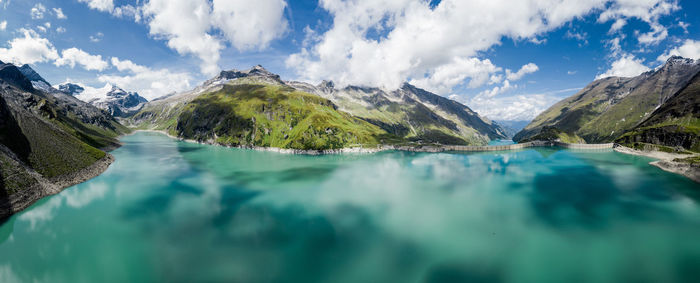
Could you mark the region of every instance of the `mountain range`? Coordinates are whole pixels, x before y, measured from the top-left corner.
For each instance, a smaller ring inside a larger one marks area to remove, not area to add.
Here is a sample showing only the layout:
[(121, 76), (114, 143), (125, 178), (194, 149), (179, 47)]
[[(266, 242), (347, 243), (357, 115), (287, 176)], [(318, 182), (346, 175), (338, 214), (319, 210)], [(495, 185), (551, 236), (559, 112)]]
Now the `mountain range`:
[[(482, 117), (465, 105), (406, 83), (394, 90), (356, 86), (336, 87), (333, 82), (325, 81), (317, 85), (294, 81), (287, 81), (259, 66), (243, 71), (236, 70), (224, 71), (190, 91), (169, 95), (149, 102), (138, 94), (110, 85), (87, 92), (85, 87), (75, 83), (66, 83), (54, 88), (28, 65), (17, 66), (0, 62), (0, 219), (28, 206), (42, 197), (101, 173), (113, 160), (107, 152), (119, 146), (118, 137), (135, 129), (161, 130), (179, 138), (229, 146), (278, 148), (314, 151), (392, 145), (419, 147), (423, 145), (483, 145), (491, 140), (507, 138), (524, 123), (496, 122)], [(611, 77), (594, 81), (576, 94), (550, 107), (515, 135), (516, 142), (539, 139), (579, 143), (615, 142), (629, 147), (667, 151), (700, 151), (700, 61), (673, 56), (661, 67), (632, 78)]]
[[(674, 56), (668, 59), (664, 65), (656, 69), (631, 78), (611, 77), (597, 80), (591, 83), (576, 94), (557, 103), (539, 115), (521, 131), (514, 136), (514, 141), (522, 141), (537, 136), (542, 130), (555, 128), (559, 132), (564, 133), (573, 139), (581, 139), (588, 143), (595, 143), (643, 141), (650, 143), (659, 143), (665, 146), (682, 146), (686, 149), (697, 149), (698, 137), (698, 108), (697, 76), (700, 71), (700, 61)], [(663, 137), (660, 135), (670, 135), (671, 131), (675, 137)]]
[(108, 112), (115, 117), (122, 118), (127, 117), (139, 111), (148, 100), (141, 96), (135, 92), (128, 92), (122, 89), (117, 86), (108, 84), (103, 88), (86, 91), (87, 88), (75, 83), (62, 83), (57, 88), (62, 92), (75, 97)]
[[(277, 147), (297, 149), (337, 149), (350, 146), (371, 146), (379, 144), (465, 144), (484, 145), (491, 139), (506, 138), (506, 133), (499, 125), (481, 117), (465, 105), (434, 94), (407, 84), (396, 90), (348, 86), (337, 90), (332, 82), (323, 82), (319, 85), (281, 80), (280, 76), (267, 71), (260, 65), (244, 71), (236, 70), (224, 71), (191, 91), (151, 101), (127, 121), (132, 126), (139, 128), (165, 130), (172, 135), (182, 138), (232, 146), (248, 146)], [(326, 138), (326, 142), (314, 142)]]

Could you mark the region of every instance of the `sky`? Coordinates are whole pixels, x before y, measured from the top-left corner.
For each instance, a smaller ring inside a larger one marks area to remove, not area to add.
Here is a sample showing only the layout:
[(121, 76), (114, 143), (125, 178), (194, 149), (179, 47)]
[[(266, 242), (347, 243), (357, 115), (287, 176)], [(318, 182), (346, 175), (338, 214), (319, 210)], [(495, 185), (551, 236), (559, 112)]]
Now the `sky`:
[(53, 85), (73, 81), (94, 90), (110, 85), (137, 92), (148, 99), (191, 89), (224, 70), (236, 69), (243, 70), (259, 64), (285, 79), (315, 83), (330, 79), (338, 87), (354, 85), (396, 89), (406, 82), (465, 104), (483, 116), (496, 120), (530, 120), (556, 102), (575, 93), (596, 79), (612, 76), (630, 77), (660, 67), (671, 54), (700, 60), (700, 1), (652, 0), (265, 0), (0, 0), (0, 60), (17, 64), (29, 64)]

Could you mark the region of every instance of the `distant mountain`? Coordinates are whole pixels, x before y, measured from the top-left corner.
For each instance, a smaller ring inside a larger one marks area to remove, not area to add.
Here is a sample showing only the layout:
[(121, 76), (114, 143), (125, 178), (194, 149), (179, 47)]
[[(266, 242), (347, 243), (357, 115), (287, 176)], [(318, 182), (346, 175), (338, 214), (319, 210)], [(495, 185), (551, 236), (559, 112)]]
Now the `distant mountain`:
[[(375, 88), (348, 87), (337, 90), (330, 81), (314, 86), (306, 83), (282, 81), (278, 75), (269, 72), (259, 65), (245, 71), (224, 71), (191, 91), (147, 103), (141, 111), (129, 118), (131, 124), (143, 128), (162, 129), (181, 137), (229, 145), (270, 146), (303, 149), (332, 149), (358, 145), (374, 145), (382, 143), (400, 143), (485, 144), (492, 138), (505, 138), (505, 134), (499, 126), (480, 117), (464, 105), (406, 84), (398, 90), (388, 91)], [(240, 129), (233, 132), (222, 131), (233, 124)]]
[(683, 149), (700, 152), (700, 72), (687, 85), (676, 94), (670, 98), (632, 130), (626, 133), (615, 142), (635, 147), (634, 143), (640, 143), (660, 145), (670, 147), (682, 147)]
[(323, 82), (316, 86), (300, 82), (287, 82), (287, 84), (299, 90), (315, 94), (333, 101), (340, 109), (380, 127), (386, 131), (410, 141), (431, 143), (452, 144), (463, 144), (482, 145), (493, 139), (508, 138), (505, 130), (495, 123), (483, 118), (463, 104), (429, 92), (406, 83), (399, 89), (390, 91), (377, 88), (350, 86), (338, 90), (332, 82)]
[[(28, 66), (17, 67), (11, 64), (1, 64), (0, 69), (0, 219), (26, 207), (41, 197), (56, 193), (63, 188), (99, 174), (111, 161), (111, 157), (101, 150), (118, 146), (117, 136), (128, 131), (109, 115), (91, 105), (87, 104), (50, 87), (48, 83)], [(35, 88), (34, 84), (44, 88)], [(27, 78), (26, 73), (32, 75)]]
[(511, 138), (516, 134), (526, 127), (530, 122), (531, 121), (525, 120), (494, 120), (494, 123), (498, 124), (504, 131), (507, 137)]
[(631, 78), (611, 77), (594, 81), (576, 94), (554, 105), (539, 115), (526, 127), (513, 137), (515, 141), (523, 140), (538, 134), (544, 126), (553, 127), (565, 132), (579, 136), (589, 143), (612, 142), (628, 131), (633, 129), (641, 122), (649, 118), (652, 113), (670, 99), (690, 82), (693, 77), (700, 72), (700, 61), (675, 56), (668, 59), (662, 67)]
[(84, 87), (74, 83), (65, 83), (58, 86), (59, 90), (91, 104), (106, 111), (115, 117), (126, 117), (139, 111), (147, 101), (146, 99), (135, 92), (128, 92), (116, 86), (106, 86), (105, 88), (92, 90), (91, 93), (87, 93)]

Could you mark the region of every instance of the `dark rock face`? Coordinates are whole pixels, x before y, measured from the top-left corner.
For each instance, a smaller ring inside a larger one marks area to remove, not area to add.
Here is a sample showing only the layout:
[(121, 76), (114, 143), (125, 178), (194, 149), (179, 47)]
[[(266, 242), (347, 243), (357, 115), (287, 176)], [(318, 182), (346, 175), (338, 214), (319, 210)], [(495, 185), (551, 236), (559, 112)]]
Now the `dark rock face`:
[(633, 135), (626, 135), (615, 141), (622, 144), (644, 143), (648, 143), (667, 146), (670, 147), (681, 147), (690, 150), (696, 150), (700, 149), (700, 136), (695, 133), (689, 131), (682, 126), (674, 125), (666, 126), (641, 130), (637, 133)]
[(25, 91), (32, 91), (33, 89), (31, 81), (15, 66), (11, 64), (2, 64), (0, 67), (0, 79), (7, 83), (11, 84)]
[(218, 81), (225, 80), (229, 80), (248, 77), (256, 77), (261, 78), (280, 83), (284, 83), (281, 80), (279, 75), (272, 73), (268, 71), (260, 65), (257, 65), (252, 68), (248, 70), (243, 71), (237, 70), (221, 71), (219, 75), (205, 82), (203, 85), (210, 85)]

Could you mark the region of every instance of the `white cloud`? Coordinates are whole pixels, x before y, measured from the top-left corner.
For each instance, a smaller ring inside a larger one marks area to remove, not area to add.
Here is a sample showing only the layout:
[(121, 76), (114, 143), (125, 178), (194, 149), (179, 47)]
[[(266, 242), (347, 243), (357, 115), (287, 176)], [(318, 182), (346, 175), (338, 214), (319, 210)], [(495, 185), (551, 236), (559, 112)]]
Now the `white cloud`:
[(129, 73), (126, 75), (100, 75), (98, 78), (99, 81), (116, 85), (126, 90), (135, 91), (149, 100), (174, 92), (184, 91), (190, 89), (190, 84), (191, 76), (187, 73), (183, 73), (173, 72), (167, 69), (160, 69), (156, 70), (140, 65), (134, 63), (128, 60), (121, 60), (113, 56), (111, 59), (112, 64), (120, 71)]
[(688, 27), (691, 25), (688, 23), (686, 23), (682, 21), (679, 21), (678, 24), (679, 27), (683, 29), (685, 34), (688, 34)]
[[(521, 1), (470, 1), (444, 0), (433, 9), (427, 1), (413, 0), (386, 0), (380, 1), (360, 0), (356, 1), (324, 0), (319, 5), (333, 16), (333, 27), (324, 33), (316, 44), (290, 56), (286, 62), (288, 67), (295, 69), (302, 79), (313, 81), (332, 79), (339, 86), (351, 84), (395, 88), (408, 79), (416, 81), (430, 80), (429, 76), (454, 65), (455, 58), (462, 61), (478, 58), (480, 53), (500, 43), (503, 37), (519, 40), (535, 38), (577, 17), (583, 16), (598, 8), (604, 8), (604, 0), (575, 1), (569, 0), (541, 1), (537, 0)], [(380, 34), (380, 37), (371, 37), (367, 34)]]
[(527, 94), (508, 96), (497, 96), (493, 97), (481, 96), (477, 96), (469, 100), (461, 99), (454, 97), (460, 100), (482, 116), (487, 117), (493, 120), (505, 120), (509, 121), (518, 120), (532, 120), (539, 114), (561, 99), (560, 94), (567, 93), (576, 91), (580, 88), (572, 88), (545, 93), (533, 94)]
[(101, 32), (99, 32), (94, 35), (89, 36), (89, 40), (94, 43), (100, 42), (104, 36), (105, 35)]
[[(441, 72), (437, 70), (454, 68), (455, 57), (464, 60), (477, 58), (505, 38), (535, 42), (544, 34), (574, 19), (583, 17), (595, 12), (602, 12), (598, 21), (616, 20), (615, 29), (622, 28), (624, 22), (617, 19), (638, 18), (651, 24), (678, 7), (669, 0), (646, 0), (642, 1), (622, 0), (572, 0), (474, 1), (444, 0), (432, 8), (428, 1), (414, 0), (359, 0), (353, 1), (321, 0), (319, 6), (329, 12), (333, 19), (332, 25), (312, 46), (303, 46), (300, 52), (290, 55), (286, 61), (288, 67), (294, 69), (301, 79), (316, 82), (325, 79), (330, 79), (340, 86), (352, 84), (395, 88), (405, 81), (430, 81), (430, 76)], [(663, 38), (663, 31), (657, 29), (642, 40), (649, 43)], [(570, 35), (585, 42), (585, 34)]]
[(5, 31), (7, 27), (7, 21), (4, 21), (0, 22), (0, 31)]
[(10, 48), (0, 48), (0, 60), (17, 64), (31, 64), (39, 62), (45, 62), (57, 59), (59, 56), (55, 48), (50, 41), (42, 37), (34, 31), (30, 29), (20, 29), (23, 35), (23, 37), (14, 38), (8, 42)]
[(46, 13), (46, 7), (40, 3), (37, 3), (31, 8), (30, 13), (31, 18), (36, 20), (37, 19), (42, 19), (44, 16), (45, 11)]
[(105, 12), (112, 12), (114, 9), (114, 5), (113, 0), (78, 0), (78, 2), (87, 3), (90, 8), (93, 9)]
[(683, 44), (672, 49), (659, 56), (656, 61), (664, 62), (670, 57), (675, 55), (693, 59), (700, 59), (700, 41), (690, 39), (686, 39)]
[(227, 39), (239, 50), (245, 50), (258, 47), (263, 48), (267, 47), (269, 42), (284, 35), (287, 30), (288, 26), (284, 16), (284, 11), (288, 4), (283, 0), (258, 0), (254, 1), (246, 0), (213, 0), (213, 8), (212, 19), (215, 26), (222, 30)]
[(57, 33), (62, 33), (66, 32), (66, 29), (63, 27), (58, 27), (56, 30)]
[(577, 72), (578, 71), (572, 70), (568, 71), (567, 70), (567, 75), (575, 75)]
[(73, 47), (75, 48), (71, 48), (63, 50), (61, 58), (59, 58), (53, 63), (57, 66), (69, 66), (72, 68), (74, 68), (76, 64), (83, 66), (87, 70), (91, 70), (102, 71), (106, 69), (109, 65), (106, 61), (102, 60), (101, 55), (92, 55), (80, 49)]
[[(208, 33), (211, 27), (211, 7), (208, 1), (204, 0), (152, 0), (144, 5), (144, 15), (148, 18), (148, 22), (150, 29), (150, 34), (166, 40), (169, 47), (174, 49), (181, 54), (192, 54), (196, 56), (201, 60), (200, 68), (205, 74), (212, 75), (219, 71), (217, 64), (220, 57), (219, 53), (224, 47), (218, 39)], [(189, 11), (184, 14), (183, 11)]]
[(55, 14), (57, 19), (67, 19), (67, 15), (66, 17), (64, 13), (63, 14), (62, 8), (55, 8), (51, 9), (53, 10)]
[[(456, 57), (450, 63), (437, 67), (427, 76), (423, 78), (412, 80), (411, 83), (421, 88), (440, 93), (447, 93), (455, 86), (461, 84), (468, 78), (470, 79), (468, 86), (474, 88), (484, 85), (489, 79), (493, 77), (491, 74), (501, 71), (501, 69), (492, 64), (488, 59), (484, 60), (480, 60), (476, 58), (460, 58)], [(373, 72), (366, 72), (370, 75), (377, 76), (380, 80), (383, 74), (378, 75)]]
[(520, 79), (524, 76), (535, 72), (539, 70), (539, 68), (536, 64), (532, 63), (527, 63), (529, 64), (524, 65), (516, 72), (511, 72), (511, 70), (506, 69), (506, 77), (507, 79), (512, 81), (516, 81)]
[(650, 70), (651, 69), (643, 64), (644, 60), (635, 58), (635, 56), (630, 54), (624, 54), (618, 59), (612, 63), (611, 68), (604, 73), (597, 76), (596, 75), (596, 79), (611, 77), (613, 76), (618, 77), (632, 77), (637, 76), (641, 74)]
[(136, 64), (129, 60), (121, 60), (115, 57), (112, 57), (111, 60), (112, 65), (116, 67), (119, 71), (124, 72), (140, 73), (149, 72), (150, 70), (149, 68)]
[(609, 33), (612, 34), (622, 29), (627, 23), (627, 21), (623, 18), (619, 18), (615, 20), (615, 21), (611, 26)]
[(675, 11), (681, 9), (677, 1), (669, 0), (620, 0), (613, 1), (607, 9), (601, 13), (598, 19), (599, 22), (606, 22), (610, 20), (615, 20), (610, 30), (611, 33), (619, 30), (626, 25), (627, 21), (624, 19), (636, 18), (649, 24), (651, 31), (646, 33), (638, 32), (636, 33), (640, 43), (649, 45), (656, 44), (665, 39), (668, 35), (667, 28), (659, 23), (660, 17), (667, 15)]
[(505, 80), (501, 86), (497, 86), (489, 90), (487, 90), (483, 91), (476, 96), (478, 98), (492, 98), (499, 94), (505, 93), (506, 92), (517, 87), (517, 85), (511, 85), (509, 80)]
[(217, 31), (221, 32), (227, 41), (240, 50), (245, 50), (267, 47), (271, 41), (284, 35), (288, 25), (284, 15), (284, 11), (287, 5), (285, 0), (259, 0), (255, 1), (239, 0), (216, 0), (212, 2), (205, 0), (150, 0), (138, 9), (150, 29), (150, 34), (156, 38), (166, 40), (168, 46), (182, 55), (193, 55), (201, 59), (200, 70), (207, 75), (213, 75), (219, 71), (218, 62), (220, 58), (220, 51), (225, 48), (222, 38), (217, 35)]

